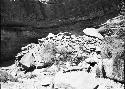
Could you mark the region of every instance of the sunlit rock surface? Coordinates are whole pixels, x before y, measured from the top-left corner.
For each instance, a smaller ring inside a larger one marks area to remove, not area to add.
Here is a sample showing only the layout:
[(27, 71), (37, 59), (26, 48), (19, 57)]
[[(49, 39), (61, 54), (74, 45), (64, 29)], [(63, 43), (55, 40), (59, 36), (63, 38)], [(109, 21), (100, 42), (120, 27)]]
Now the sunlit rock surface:
[(87, 28), (83, 30), (83, 31), (86, 35), (96, 37), (100, 39), (101, 39), (105, 38), (99, 33), (98, 29), (92, 28)]

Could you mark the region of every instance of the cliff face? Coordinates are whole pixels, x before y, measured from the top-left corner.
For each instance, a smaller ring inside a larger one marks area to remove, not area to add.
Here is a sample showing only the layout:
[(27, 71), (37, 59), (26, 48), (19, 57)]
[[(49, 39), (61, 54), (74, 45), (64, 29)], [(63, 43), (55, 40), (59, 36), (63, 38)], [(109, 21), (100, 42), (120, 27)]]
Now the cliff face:
[(85, 0), (49, 0), (48, 4), (44, 4), (38, 1), (32, 0), (14, 0), (16, 1), (10, 0), (1, 0), (1, 10), (2, 22), (5, 23), (10, 23), (7, 21), (10, 21), (24, 23), (24, 22), (31, 25), (32, 23), (36, 23), (37, 21), (41, 21), (49, 19), (66, 18), (81, 16), (90, 16), (92, 17), (104, 15), (111, 12), (118, 10), (118, 4), (120, 3), (119, 0)]
[(121, 2), (118, 0), (69, 0), (51, 0), (46, 4), (44, 4), (38, 1), (32, 0), (14, 0), (16, 1), (10, 0), (0, 0), (1, 8), (1, 24), (2, 28), (1, 29), (1, 58), (0, 63), (7, 60), (13, 59), (17, 52), (19, 52), (21, 47), (33, 42), (36, 42), (38, 38), (41, 38), (46, 36), (49, 32), (56, 34), (59, 32), (68, 31), (74, 34), (78, 35), (82, 35), (82, 32), (81, 34), (83, 28), (96, 26), (110, 18), (111, 18), (117, 15), (119, 11), (118, 4)]

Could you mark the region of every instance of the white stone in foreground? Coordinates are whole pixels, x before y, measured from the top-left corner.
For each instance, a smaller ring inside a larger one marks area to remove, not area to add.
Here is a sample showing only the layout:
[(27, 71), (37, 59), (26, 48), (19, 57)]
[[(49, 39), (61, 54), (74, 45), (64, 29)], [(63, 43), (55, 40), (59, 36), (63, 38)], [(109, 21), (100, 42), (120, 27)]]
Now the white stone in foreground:
[(97, 86), (97, 82), (95, 76), (95, 74), (90, 74), (86, 72), (82, 71), (78, 71), (80, 72), (73, 72), (69, 73), (71, 72), (66, 73), (58, 72), (55, 76), (54, 82), (55, 88), (60, 88), (58, 87), (62, 88), (66, 88), (64, 87), (68, 86), (72, 87), (72, 89), (92, 89)]

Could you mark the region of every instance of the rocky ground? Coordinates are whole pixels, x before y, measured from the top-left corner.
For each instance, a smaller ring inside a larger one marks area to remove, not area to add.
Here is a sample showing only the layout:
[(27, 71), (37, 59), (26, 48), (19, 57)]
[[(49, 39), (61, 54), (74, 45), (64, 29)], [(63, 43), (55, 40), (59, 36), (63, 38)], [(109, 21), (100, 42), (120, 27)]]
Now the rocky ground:
[[(22, 74), (23, 78), (18, 78), (18, 80), (16, 83), (15, 81), (1, 82), (1, 89), (30, 89), (28, 88), (32, 89), (124, 89), (124, 85), (119, 83), (114, 82), (113, 80), (102, 78), (96, 78), (96, 74), (94, 73), (90, 73), (83, 71), (76, 71), (64, 73), (63, 72), (59, 72), (55, 75), (49, 74), (51, 73), (46, 73), (40, 70), (36, 70), (33, 72), (32, 73), (32, 78), (30, 73), (30, 75), (27, 73), (24, 77)], [(34, 75), (36, 76), (33, 77), (33, 75)], [(54, 88), (53, 87), (54, 85)]]

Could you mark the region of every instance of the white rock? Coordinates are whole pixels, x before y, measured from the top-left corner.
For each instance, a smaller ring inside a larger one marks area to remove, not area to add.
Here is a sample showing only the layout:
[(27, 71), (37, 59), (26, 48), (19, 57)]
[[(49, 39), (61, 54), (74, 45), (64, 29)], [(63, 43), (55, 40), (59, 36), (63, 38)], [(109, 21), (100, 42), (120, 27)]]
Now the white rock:
[(54, 82), (55, 88), (58, 88), (60, 84), (61, 87), (62, 84), (66, 84), (71, 86), (75, 89), (93, 89), (97, 84), (96, 85), (95, 73), (94, 75), (92, 74), (87, 73), (83, 71), (78, 71), (80, 72), (73, 72), (69, 73), (71, 72), (65, 73), (59, 72), (55, 75)]
[(96, 51), (101, 51), (101, 48), (97, 46), (96, 47)]
[(113, 69), (113, 59), (103, 59), (103, 63), (106, 74), (106, 76), (111, 78), (112, 77)]
[(100, 39), (103, 39), (103, 36), (99, 33), (98, 29), (92, 28), (87, 28), (82, 31), (87, 35), (96, 37)]
[(29, 67), (33, 64), (34, 60), (34, 56), (33, 58), (31, 51), (30, 53), (25, 54), (21, 59), (19, 62), (24, 65), (28, 67)]
[(49, 33), (47, 37), (50, 38), (50, 37), (54, 37), (55, 35), (51, 33)]

